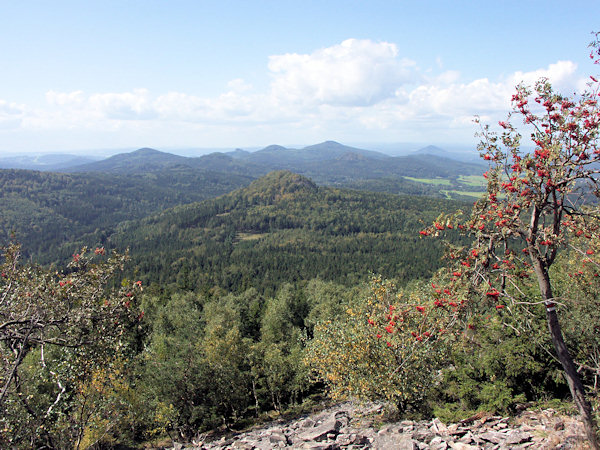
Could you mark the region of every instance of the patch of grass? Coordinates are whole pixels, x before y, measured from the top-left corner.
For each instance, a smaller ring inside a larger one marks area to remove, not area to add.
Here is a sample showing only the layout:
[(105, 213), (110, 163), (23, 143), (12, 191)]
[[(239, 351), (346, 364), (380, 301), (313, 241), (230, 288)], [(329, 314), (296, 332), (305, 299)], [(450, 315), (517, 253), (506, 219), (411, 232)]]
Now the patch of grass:
[(413, 181), (427, 184), (446, 185), (451, 185), (451, 181), (447, 179), (439, 178), (421, 178), (407, 177), (403, 177), (406, 179)]
[(553, 409), (557, 411), (561, 414), (568, 415), (577, 415), (577, 410), (573, 402), (568, 400), (552, 398), (547, 400), (539, 401), (531, 405), (528, 409), (532, 410), (536, 410)]
[(441, 190), (440, 192), (448, 198), (450, 199), (453, 198), (452, 194), (456, 195), (463, 196), (471, 197), (477, 199), (481, 197), (483, 193), (481, 192), (462, 191), (456, 190)]
[(483, 176), (479, 175), (472, 175), (466, 176), (463, 175), (459, 176), (458, 181), (469, 186), (480, 187), (485, 188), (483, 187), (487, 186), (487, 181)]

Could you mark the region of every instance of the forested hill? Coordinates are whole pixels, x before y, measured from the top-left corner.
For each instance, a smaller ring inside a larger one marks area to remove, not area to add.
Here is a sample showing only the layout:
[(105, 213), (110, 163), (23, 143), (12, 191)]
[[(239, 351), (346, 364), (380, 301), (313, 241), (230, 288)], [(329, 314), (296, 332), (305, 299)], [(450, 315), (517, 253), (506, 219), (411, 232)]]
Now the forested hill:
[(321, 278), (351, 285), (366, 278), (370, 272), (403, 281), (428, 276), (438, 267), (441, 252), (438, 241), (419, 239), (418, 230), (441, 212), (455, 209), (465, 204), (430, 198), (403, 196), (320, 187), (305, 177), (286, 171), (271, 173), (253, 182), (249, 186), (218, 198), (176, 207), (128, 225), (107, 239), (111, 247), (131, 249), (135, 274), (147, 284), (154, 282), (183, 289), (204, 290), (217, 286), (228, 291), (241, 291), (253, 286), (266, 293), (273, 293), (281, 283)]
[[(180, 166), (187, 166), (186, 162), (190, 159), (185, 157), (163, 152), (149, 148), (142, 148), (129, 153), (121, 153), (100, 161), (96, 161), (76, 166), (72, 166), (67, 171), (88, 172), (86, 171), (111, 173), (145, 173)], [(70, 170), (74, 167), (76, 170)]]
[(71, 254), (78, 246), (102, 244), (103, 239), (113, 231), (122, 221), (138, 219), (170, 207), (218, 196), (250, 183), (252, 177), (195, 170), (183, 167), (175, 167), (158, 172), (121, 175), (117, 174), (87, 173), (67, 174), (21, 170), (0, 170), (0, 244), (6, 244), (14, 231), (14, 238), (22, 244), (24, 253), (41, 262), (53, 262)]
[[(184, 157), (146, 148), (129, 153), (115, 155), (104, 160), (64, 169), (71, 172), (138, 173), (144, 173), (175, 167), (187, 167), (191, 169), (207, 170), (258, 177), (275, 170), (289, 170), (309, 177), (319, 184), (343, 186), (361, 180), (378, 180), (382, 178), (394, 178), (398, 180), (402, 177), (458, 179), (459, 176), (479, 175), (485, 171), (485, 167), (477, 163), (461, 161), (452, 158), (452, 154), (439, 149), (434, 153), (418, 153), (394, 157), (378, 152), (351, 147), (332, 141), (328, 141), (305, 147), (300, 149), (288, 148), (278, 145), (272, 145), (254, 152), (237, 151), (226, 153), (213, 153), (199, 157)], [(414, 193), (419, 192), (415, 187), (405, 185)]]

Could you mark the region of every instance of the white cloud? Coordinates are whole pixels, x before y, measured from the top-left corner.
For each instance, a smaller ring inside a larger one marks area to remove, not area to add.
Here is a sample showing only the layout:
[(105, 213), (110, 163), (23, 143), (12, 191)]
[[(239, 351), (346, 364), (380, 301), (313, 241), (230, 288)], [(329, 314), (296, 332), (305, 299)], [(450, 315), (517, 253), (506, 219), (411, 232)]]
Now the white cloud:
[(261, 92), (241, 78), (230, 80), (224, 92), (208, 97), (202, 97), (183, 92), (152, 93), (142, 88), (124, 92), (46, 92), (45, 107), (31, 108), (0, 100), (0, 128), (19, 128), (29, 130), (116, 132), (152, 143), (153, 136), (167, 141), (170, 135), (178, 142), (187, 137), (194, 140), (200, 130), (236, 145), (254, 144), (260, 135), (267, 142), (310, 141), (315, 138), (368, 140), (374, 135), (376, 139), (434, 141), (435, 136), (456, 140), (471, 138), (476, 130), (471, 120), (477, 114), (492, 122), (504, 119), (510, 107), (510, 99), (518, 82), (532, 83), (541, 77), (548, 77), (559, 89), (571, 92), (584, 86), (585, 80), (577, 74), (577, 65), (569, 61), (560, 61), (531, 72), (517, 72), (501, 78), (491, 74), (488, 78), (468, 79), (466, 74), (453, 70), (423, 73), (414, 62), (401, 58), (398, 47), (394, 43), (349, 39), (336, 45), (306, 54), (291, 53), (271, 56), (266, 71), (271, 78), (271, 84)]
[(4, 100), (0, 99), (0, 117), (11, 117), (20, 116), (24, 113), (25, 109), (24, 105), (19, 105), (13, 102), (8, 102)]
[(519, 71), (515, 73), (507, 80), (513, 87), (520, 83), (528, 85), (534, 85), (536, 81), (542, 78), (546, 78), (552, 83), (553, 87), (560, 91), (565, 91), (568, 93), (579, 87), (579, 78), (577, 74), (577, 65), (570, 61), (559, 61), (551, 65), (546, 68), (524, 73)]
[(178, 92), (170, 92), (166, 94), (159, 96), (153, 103), (155, 110), (161, 118), (175, 120), (188, 121), (201, 120), (205, 118), (208, 112), (209, 106), (209, 101), (198, 97)]
[(471, 123), (475, 115), (492, 118), (496, 120), (504, 119), (511, 107), (510, 100), (517, 84), (522, 83), (531, 85), (543, 77), (548, 78), (556, 89), (567, 92), (575, 91), (581, 84), (581, 79), (576, 72), (577, 66), (569, 61), (560, 61), (545, 68), (529, 72), (517, 72), (495, 82), (485, 78), (478, 79), (467, 82), (460, 82), (461, 76), (458, 72), (453, 71), (445, 72), (428, 82), (423, 83), (410, 92), (410, 100), (405, 110), (405, 117), (429, 117), (441, 123), (445, 121), (449, 127), (464, 126)]
[(343, 106), (367, 106), (375, 104), (387, 98), (393, 98), (399, 87), (415, 79), (414, 64), (411, 60), (397, 58), (398, 50), (395, 44), (384, 42), (377, 43), (369, 40), (348, 39), (338, 45), (318, 50), (310, 54), (289, 54), (270, 56), (268, 66), (273, 78), (272, 91), (275, 98), (284, 103), (288, 102), (311, 105), (320, 104), (329, 104)]
[(95, 94), (89, 97), (88, 102), (91, 108), (103, 114), (109, 119), (128, 120), (141, 120), (150, 119), (156, 117), (155, 111), (152, 107), (148, 90), (144, 89), (136, 89), (131, 92), (117, 93)]
[(246, 83), (246, 81), (241, 78), (237, 78), (228, 82), (227, 86), (231, 91), (240, 92), (247, 92), (251, 90), (252, 89), (252, 85), (248, 83)]
[(80, 108), (85, 106), (86, 100), (83, 91), (78, 90), (69, 93), (65, 93), (53, 91), (46, 92), (46, 99), (47, 103), (53, 106), (64, 107), (78, 107)]
[(22, 124), (22, 120), (26, 113), (26, 109), (24, 105), (19, 105), (13, 102), (8, 102), (4, 100), (0, 99), (0, 130), (10, 130), (19, 128)]
[(506, 110), (509, 105), (510, 95), (509, 97), (510, 88), (504, 83), (493, 83), (486, 79), (479, 79), (468, 83), (435, 84), (422, 85), (413, 90), (410, 95), (410, 107), (414, 114), (419, 115), (434, 113), (450, 117), (467, 114), (473, 115), (484, 111), (495, 110)]

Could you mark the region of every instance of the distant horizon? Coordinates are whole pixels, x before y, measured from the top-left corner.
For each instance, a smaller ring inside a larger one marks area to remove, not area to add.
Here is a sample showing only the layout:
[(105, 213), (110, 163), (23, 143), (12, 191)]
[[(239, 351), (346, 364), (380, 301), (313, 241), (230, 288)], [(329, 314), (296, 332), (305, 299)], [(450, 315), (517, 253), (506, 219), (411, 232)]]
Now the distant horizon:
[(389, 148), (397, 143), (421, 143), (456, 148), (475, 149), (476, 115), (492, 127), (505, 120), (516, 85), (547, 77), (561, 93), (581, 92), (599, 68), (590, 61), (588, 48), (600, 14), (600, 2), (546, 0), (482, 2), (431, 0), (424, 2), (290, 0), (285, 2), (249, 2), (240, 0), (102, 1), (59, 0), (55, 2), (4, 2), (2, 10), (3, 25), (0, 31), (0, 155), (38, 153), (114, 154), (118, 150), (149, 146), (159, 149), (211, 149), (260, 148), (273, 143), (314, 143), (332, 139), (349, 144), (374, 143), (372, 148)]
[(392, 156), (396, 156), (418, 151), (427, 147), (433, 146), (451, 153), (463, 153), (476, 152), (475, 146), (469, 149), (466, 145), (430, 143), (397, 142), (381, 143), (370, 143), (366, 142), (350, 143), (332, 139), (328, 139), (324, 141), (301, 144), (284, 144), (276, 142), (262, 146), (211, 147), (161, 147), (149, 145), (121, 148), (94, 148), (63, 150), (47, 150), (12, 152), (0, 152), (0, 159), (18, 157), (36, 157), (54, 155), (69, 155), (103, 159), (120, 154), (133, 152), (143, 148), (149, 148), (163, 152), (187, 157), (200, 156), (216, 152), (226, 153), (238, 149), (250, 152), (258, 151), (272, 145), (278, 145), (290, 149), (300, 149), (310, 146), (332, 141), (343, 145), (360, 149), (376, 151)]

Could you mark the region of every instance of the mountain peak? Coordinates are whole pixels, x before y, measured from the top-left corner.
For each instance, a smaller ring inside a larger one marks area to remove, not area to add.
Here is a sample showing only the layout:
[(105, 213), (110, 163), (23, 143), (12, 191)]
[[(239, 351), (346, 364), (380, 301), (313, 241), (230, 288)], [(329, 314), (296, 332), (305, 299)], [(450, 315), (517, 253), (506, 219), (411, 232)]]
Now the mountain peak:
[(366, 158), (377, 159), (386, 159), (389, 157), (378, 152), (356, 148), (342, 144), (338, 142), (329, 140), (321, 143), (305, 147), (303, 150), (312, 155), (318, 154), (322, 156), (322, 159), (337, 159), (349, 153), (358, 154)]
[(132, 152), (116, 154), (106, 159), (92, 163), (74, 167), (69, 171), (82, 172), (91, 172), (95, 171), (117, 173), (139, 173), (156, 171), (179, 164), (187, 165), (192, 159), (176, 155), (149, 148), (141, 148)]
[(233, 158), (245, 158), (249, 156), (250, 152), (247, 151), (239, 148), (236, 148), (235, 150), (227, 152), (224, 154)]
[(261, 152), (276, 152), (288, 150), (286, 147), (279, 145), (270, 145), (266, 147), (263, 149), (259, 151)]
[(312, 194), (318, 191), (317, 185), (311, 180), (301, 175), (285, 170), (271, 172), (264, 176), (254, 181), (245, 189), (248, 196), (252, 198), (260, 198), (265, 200), (269, 203), (276, 202), (284, 198), (291, 198), (300, 195)]
[(318, 145), (330, 147), (345, 147), (344, 145), (336, 141), (330, 140), (328, 140), (323, 142), (320, 144), (316, 144)]
[(432, 145), (427, 146), (415, 151), (414, 153), (424, 155), (422, 154), (441, 156), (447, 156), (447, 152), (444, 150), (436, 146)]
[(158, 150), (151, 148), (145, 147), (134, 151), (129, 154), (133, 155), (137, 155), (141, 156), (146, 155), (154, 155), (161, 154), (165, 153)]
[(338, 142), (330, 140), (304, 147), (305, 150), (313, 149), (324, 150), (343, 150), (350, 149), (353, 147), (349, 147), (342, 144)]

